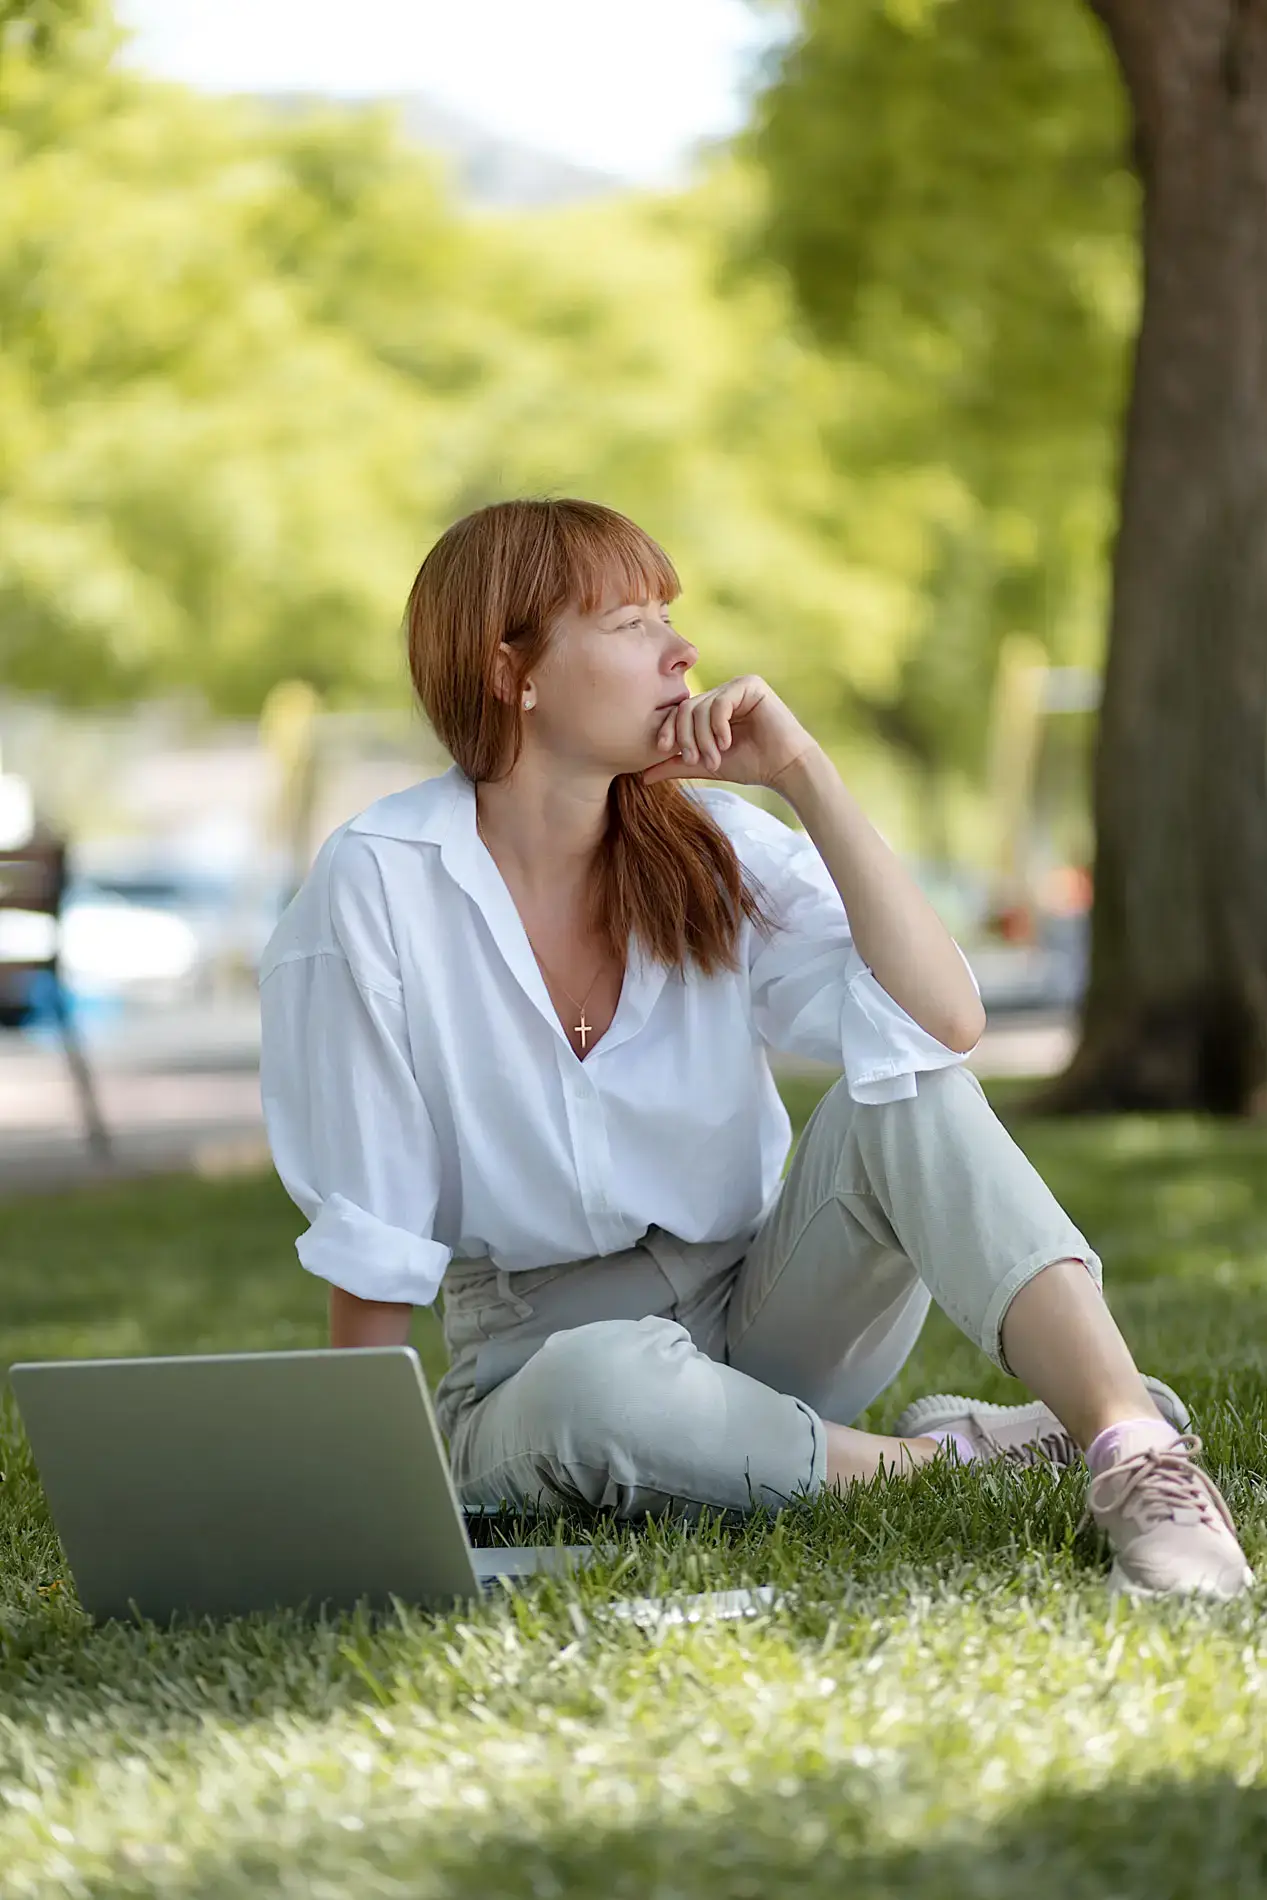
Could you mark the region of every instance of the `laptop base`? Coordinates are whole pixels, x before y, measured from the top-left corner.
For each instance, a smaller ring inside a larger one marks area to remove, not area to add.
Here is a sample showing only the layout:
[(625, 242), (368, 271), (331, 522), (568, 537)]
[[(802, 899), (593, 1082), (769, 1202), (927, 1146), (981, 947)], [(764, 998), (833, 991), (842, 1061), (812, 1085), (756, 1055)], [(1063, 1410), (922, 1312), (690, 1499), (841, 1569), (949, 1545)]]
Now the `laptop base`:
[(481, 1548), (472, 1551), (472, 1559), (481, 1589), (487, 1590), (501, 1578), (517, 1578), (535, 1575), (566, 1575), (569, 1569), (583, 1567), (593, 1562), (600, 1553), (593, 1545), (559, 1546), (558, 1545)]

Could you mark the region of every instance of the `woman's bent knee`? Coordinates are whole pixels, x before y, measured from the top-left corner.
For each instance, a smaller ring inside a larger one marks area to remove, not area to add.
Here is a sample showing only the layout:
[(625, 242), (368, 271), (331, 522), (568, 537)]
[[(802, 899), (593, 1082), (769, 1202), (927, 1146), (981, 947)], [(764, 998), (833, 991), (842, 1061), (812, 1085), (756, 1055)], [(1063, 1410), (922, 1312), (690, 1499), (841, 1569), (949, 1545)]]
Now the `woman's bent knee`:
[(676, 1321), (654, 1315), (640, 1320), (601, 1320), (552, 1334), (516, 1376), (516, 1405), (523, 1438), (545, 1446), (565, 1437), (571, 1447), (602, 1455), (616, 1439), (641, 1442), (664, 1418), (681, 1359), (698, 1351), (686, 1328)]
[(685, 1326), (664, 1317), (635, 1321), (600, 1321), (551, 1335), (522, 1369), (490, 1398), (495, 1414), (476, 1420), (462, 1450), (466, 1478), (473, 1487), (497, 1486), (514, 1473), (518, 1489), (542, 1485), (557, 1495), (631, 1515), (663, 1509), (748, 1508), (754, 1502), (773, 1503), (822, 1481), (821, 1425), (809, 1408), (699, 1351)]

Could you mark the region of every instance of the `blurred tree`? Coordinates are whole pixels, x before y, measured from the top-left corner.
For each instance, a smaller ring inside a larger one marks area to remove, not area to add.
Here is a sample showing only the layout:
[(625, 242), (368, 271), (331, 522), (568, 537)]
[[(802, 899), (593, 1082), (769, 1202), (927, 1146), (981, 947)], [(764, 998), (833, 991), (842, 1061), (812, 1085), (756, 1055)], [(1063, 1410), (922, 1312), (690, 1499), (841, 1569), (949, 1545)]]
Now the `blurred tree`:
[(1047, 1106), (1063, 1109), (1200, 1108), (1236, 1113), (1267, 1111), (1267, 357), (1267, 4), (1257, 0), (1097, 0), (1133, 105), (1133, 151), (1143, 187), (1142, 238), (1145, 293), (1126, 428), (1111, 630), (1095, 770), (1096, 886), (1090, 981), (1081, 1042), (1068, 1072), (1047, 1094)]
[[(395, 633), (420, 521), (442, 506), (442, 484), (429, 479), (416, 407), (398, 381), (320, 309), (270, 251), (295, 185), (280, 135), (246, 108), (131, 79), (100, 62), (50, 74), (15, 61), (5, 75), (0, 122), (0, 318), (6, 345), (0, 384), (0, 677), (78, 703), (194, 685), (221, 711), (256, 712), (272, 682), (299, 672), (320, 690), (372, 696), (391, 692), (400, 679)], [(381, 125), (376, 134), (385, 165), (394, 140)], [(354, 149), (368, 134), (352, 120), (346, 138)]]
[[(1109, 439), (1130, 365), (1123, 347), (1136, 320), (1132, 227), (1142, 224), (1144, 293), (1129, 400), (1105, 688), (1095, 771), (1096, 862), (1091, 979), (1076, 1059), (1042, 1100), (1052, 1109), (1190, 1108), (1238, 1111), (1267, 1106), (1267, 519), (1261, 404), (1267, 331), (1262, 262), (1267, 226), (1267, 6), (1260, 0), (1100, 0), (1092, 7), (984, 0), (805, 0), (802, 27), (760, 105), (752, 142), (772, 184), (764, 243), (785, 265), (818, 336), (905, 379), (913, 428), (897, 437), (898, 456), (927, 458), (929, 425), (974, 502), (946, 532), (924, 640), (914, 645), (888, 721), (913, 749), (966, 688), (984, 709), (983, 668), (1009, 628), (1035, 631), (1058, 659), (1085, 658), (1052, 634), (1087, 620), (1089, 559), (1105, 529)], [(981, 729), (970, 716), (961, 729), (973, 746)]]
[[(1035, 308), (1025, 327), (1006, 312), (992, 337), (973, 313), (969, 218), (938, 242), (960, 276), (947, 309), (918, 304), (940, 261), (890, 244), (874, 269), (907, 272), (908, 285), (876, 283), (824, 348), (799, 314), (784, 261), (759, 243), (778, 198), (751, 153), (718, 150), (688, 192), (628, 193), (528, 215), (459, 212), (438, 159), (409, 145), (390, 112), (206, 98), (121, 71), (111, 60), (108, 13), (38, 57), (16, 41), (0, 84), (0, 682), (79, 703), (194, 688), (218, 711), (254, 716), (278, 681), (301, 681), (330, 705), (407, 697), (399, 614), (413, 570), (442, 528), (467, 510), (508, 494), (579, 492), (622, 507), (665, 543), (682, 570), (681, 623), (700, 647), (699, 684), (760, 670), (858, 770), (897, 748), (923, 775), (923, 846), (943, 854), (954, 844), (946, 789), (979, 778), (989, 684), (1000, 639), (1035, 620), (1056, 658), (1094, 658), (1098, 540), (1106, 530), (1108, 433), (1102, 417), (1134, 303), (1127, 221), (1132, 188), (1105, 148), (1103, 232), (1049, 231), (989, 171), (997, 145), (973, 135), (974, 190), (1000, 195), (1000, 258), (989, 268)], [(1050, 388), (1041, 315), (1055, 297), (1071, 358)], [(912, 192), (923, 175), (901, 127), (892, 142)], [(893, 33), (874, 72), (901, 72), (907, 35)], [(1086, 70), (1113, 97), (1106, 55)], [(1005, 345), (1018, 370), (995, 376)], [(1088, 46), (1070, 42), (1074, 79)], [(1023, 111), (1006, 135), (1028, 138)]]
[(690, 194), (630, 194), (536, 215), (461, 217), (448, 200), (439, 162), (409, 147), (387, 112), (319, 108), (276, 114), (126, 76), (102, 60), (53, 74), (15, 62), (0, 93), (0, 321), (7, 345), (0, 381), (0, 679), (79, 703), (193, 685), (221, 710), (253, 714), (277, 680), (302, 679), (332, 702), (404, 695), (399, 607), (425, 547), (458, 514), (505, 494), (541, 492), (598, 495), (640, 519), (680, 560), (687, 589), (684, 611), (709, 679), (762, 669), (814, 713), (825, 738), (843, 728), (857, 693), (887, 692), (911, 625), (924, 554), (880, 492), (850, 480), (829, 455), (828, 430), (873, 412), (876, 400), (797, 334), (785, 285), (767, 265), (724, 281), (729, 250), (760, 208), (760, 176), (722, 157)]
[(63, 47), (69, 34), (74, 33), (99, 11), (94, 0), (0, 0), (0, 57), (16, 48), (25, 56), (46, 60)]
[(1110, 525), (1113, 429), (1137, 298), (1131, 224), (1137, 192), (1123, 154), (1125, 105), (1103, 40), (1083, 8), (970, 0), (803, 0), (801, 32), (785, 48), (743, 141), (768, 176), (769, 200), (756, 243), (785, 270), (817, 341), (837, 355), (869, 399), (831, 426), (835, 459), (878, 494), (923, 540), (924, 582), (892, 692), (863, 702), (882, 732), (925, 769), (982, 774), (991, 686), (1001, 640), (1018, 629), (1035, 633), (1056, 663), (1097, 662), (1102, 589), (1097, 554)]

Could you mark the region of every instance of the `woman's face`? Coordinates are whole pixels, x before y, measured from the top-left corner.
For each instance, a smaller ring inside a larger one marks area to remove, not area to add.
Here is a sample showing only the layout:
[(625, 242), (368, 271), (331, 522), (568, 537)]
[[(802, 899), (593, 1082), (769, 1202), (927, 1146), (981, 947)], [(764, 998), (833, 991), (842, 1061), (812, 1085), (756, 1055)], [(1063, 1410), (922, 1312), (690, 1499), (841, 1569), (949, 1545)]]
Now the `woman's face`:
[(657, 743), (668, 705), (690, 694), (685, 675), (699, 657), (696, 648), (672, 626), (672, 609), (656, 599), (632, 602), (613, 586), (594, 613), (586, 615), (571, 607), (556, 622), (544, 662), (533, 672), (528, 689), (534, 704), (526, 716), (526, 732), (555, 756), (617, 774), (641, 770), (665, 755)]

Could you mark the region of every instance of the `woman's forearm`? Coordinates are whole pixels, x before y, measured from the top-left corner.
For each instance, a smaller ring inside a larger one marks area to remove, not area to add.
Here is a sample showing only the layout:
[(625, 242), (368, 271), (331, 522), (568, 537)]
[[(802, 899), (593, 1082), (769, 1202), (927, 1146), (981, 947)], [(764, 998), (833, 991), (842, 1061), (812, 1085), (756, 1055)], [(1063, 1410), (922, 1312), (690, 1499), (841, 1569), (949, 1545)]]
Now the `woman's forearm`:
[(964, 1053), (975, 1045), (985, 1024), (985, 1014), (964, 960), (931, 904), (864, 814), (824, 751), (816, 745), (777, 777), (773, 786), (796, 812), (824, 862), (843, 900), (856, 946), (882, 988), (923, 1028), (949, 1048)]
[(364, 1300), (332, 1284), (330, 1298), (330, 1343), (333, 1348), (407, 1344), (413, 1308), (408, 1304)]

